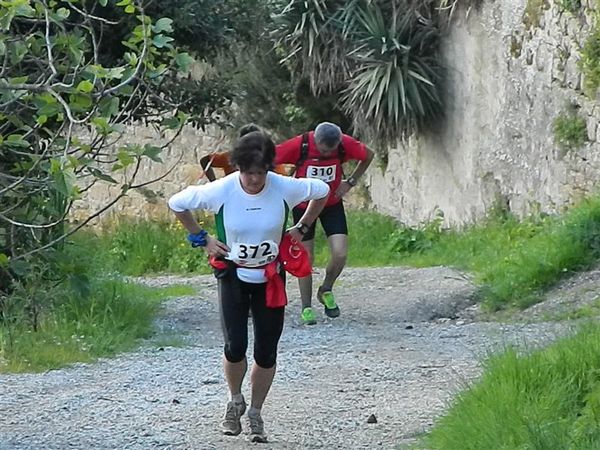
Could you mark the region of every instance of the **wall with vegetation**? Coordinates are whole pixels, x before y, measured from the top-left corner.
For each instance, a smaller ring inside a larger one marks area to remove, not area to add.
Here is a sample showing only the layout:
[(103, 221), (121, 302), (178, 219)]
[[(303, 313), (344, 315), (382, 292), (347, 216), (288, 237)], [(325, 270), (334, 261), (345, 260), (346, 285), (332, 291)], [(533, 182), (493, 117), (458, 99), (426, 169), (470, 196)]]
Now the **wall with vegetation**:
[[(100, 221), (108, 219), (125, 218), (142, 219), (163, 218), (169, 215), (166, 203), (170, 196), (187, 186), (199, 182), (202, 171), (198, 162), (203, 155), (211, 151), (224, 151), (229, 149), (230, 142), (223, 132), (213, 127), (206, 127), (205, 131), (186, 125), (169, 147), (162, 152), (160, 156), (162, 163), (155, 162), (149, 159), (143, 161), (137, 179), (142, 184), (155, 180), (159, 180), (141, 188), (128, 191), (127, 195), (100, 217)], [(75, 204), (72, 220), (80, 220), (96, 210), (97, 206), (105, 204), (107, 199), (113, 198), (120, 189), (120, 184), (97, 183), (82, 196)], [(128, 126), (124, 131), (130, 141), (141, 144), (161, 145), (171, 137), (151, 126), (137, 125)], [(115, 174), (115, 179), (121, 181), (122, 177)], [(207, 182), (204, 177), (202, 182)]]
[(454, 25), (445, 41), (444, 55), (449, 75), (447, 94), (448, 109), (445, 122), (424, 135), (389, 149), (387, 165), (370, 168), (366, 182), (373, 204), (380, 211), (391, 214), (410, 225), (429, 220), (441, 211), (447, 223), (465, 223), (482, 216), (492, 207), (507, 208), (519, 215), (537, 211), (556, 212), (588, 193), (594, 192), (600, 178), (600, 107), (597, 90), (600, 79), (600, 41), (596, 16), (597, 0), (485, 0), (478, 9), (456, 12)]
[[(376, 161), (365, 176), (364, 184), (353, 192), (350, 205), (370, 205), (411, 225), (430, 220), (442, 213), (447, 225), (474, 221), (491, 208), (504, 208), (522, 216), (536, 211), (557, 212), (595, 190), (600, 178), (600, 105), (597, 93), (600, 77), (600, 29), (598, 0), (483, 0), (477, 8), (455, 11), (452, 24), (444, 41), (443, 53), (448, 72), (445, 119), (433, 129), (387, 150), (387, 161)], [(230, 146), (221, 133), (186, 128), (163, 157), (165, 165), (146, 161), (143, 174), (149, 181), (161, 174), (180, 158), (176, 168), (158, 183), (131, 192), (112, 210), (111, 214), (156, 218), (167, 213), (165, 205), (168, 196), (197, 179), (200, 171), (196, 163), (205, 152)], [(111, 188), (104, 185), (90, 190), (78, 205), (80, 215), (107, 196)], [(150, 127), (134, 126), (128, 132), (139, 137), (140, 143), (159, 142), (162, 138)]]

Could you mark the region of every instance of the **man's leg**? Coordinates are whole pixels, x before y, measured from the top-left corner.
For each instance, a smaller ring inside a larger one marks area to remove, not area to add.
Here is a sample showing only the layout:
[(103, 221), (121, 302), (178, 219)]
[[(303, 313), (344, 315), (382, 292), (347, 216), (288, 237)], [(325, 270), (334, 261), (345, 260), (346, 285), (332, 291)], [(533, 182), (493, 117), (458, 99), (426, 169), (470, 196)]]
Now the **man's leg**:
[(321, 288), (322, 291), (331, 291), (335, 282), (341, 273), (345, 265), (347, 259), (348, 243), (348, 238), (346, 234), (334, 234), (328, 237), (328, 241), (330, 252), (330, 259), (327, 266), (325, 276)]
[[(300, 318), (302, 323), (306, 325), (313, 325), (317, 323), (315, 314), (311, 307), (312, 301), (312, 294), (313, 282), (312, 275), (298, 279), (300, 293), (302, 305), (301, 315)], [(311, 261), (311, 266), (314, 261), (314, 246), (315, 224), (312, 224), (303, 239), (302, 243), (310, 255)], [(293, 212), (294, 223), (298, 223), (298, 222), (306, 210), (294, 207)]]
[[(312, 301), (312, 295), (313, 283), (312, 274), (302, 278), (298, 278), (299, 287), (302, 304), (302, 309), (307, 307), (311, 307)], [(301, 242), (307, 250), (310, 256), (312, 265), (314, 261), (314, 239), (309, 240)]]
[(327, 236), (330, 253), (330, 257), (327, 265), (325, 277), (322, 284), (317, 291), (317, 296), (319, 300), (325, 307), (325, 312), (328, 317), (338, 317), (340, 313), (339, 308), (335, 300), (332, 290), (335, 282), (341, 273), (345, 265), (347, 256), (348, 241), (347, 237), (348, 231), (346, 218), (343, 203), (340, 202), (323, 210), (320, 216), (320, 221)]

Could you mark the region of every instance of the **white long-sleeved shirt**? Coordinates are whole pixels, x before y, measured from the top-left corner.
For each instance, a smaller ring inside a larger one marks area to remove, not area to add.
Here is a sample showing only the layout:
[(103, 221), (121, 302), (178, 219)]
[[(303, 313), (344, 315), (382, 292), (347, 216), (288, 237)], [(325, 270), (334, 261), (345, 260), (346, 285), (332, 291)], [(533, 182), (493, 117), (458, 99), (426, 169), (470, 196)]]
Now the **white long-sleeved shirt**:
[(263, 269), (254, 269), (250, 267), (265, 265), (277, 256), (279, 244), (284, 231), (289, 210), (302, 202), (326, 197), (330, 191), (328, 185), (321, 180), (305, 178), (297, 179), (268, 172), (264, 188), (257, 194), (248, 194), (243, 190), (238, 171), (209, 184), (191, 186), (169, 198), (169, 206), (173, 211), (180, 212), (187, 210), (201, 209), (216, 213), (217, 238), (232, 249), (228, 258), (238, 264), (238, 276), (241, 280), (254, 283), (259, 283), (267, 281)]

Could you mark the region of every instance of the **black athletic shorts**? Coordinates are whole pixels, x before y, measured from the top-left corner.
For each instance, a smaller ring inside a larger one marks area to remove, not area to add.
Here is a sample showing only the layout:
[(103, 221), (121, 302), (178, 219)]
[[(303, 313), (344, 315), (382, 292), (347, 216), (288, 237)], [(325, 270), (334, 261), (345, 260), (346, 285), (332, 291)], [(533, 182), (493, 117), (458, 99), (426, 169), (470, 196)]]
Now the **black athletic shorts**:
[[(318, 218), (320, 221), (326, 235), (328, 237), (334, 234), (348, 234), (347, 222), (344, 208), (342, 200), (335, 204), (324, 208)], [(306, 210), (297, 207), (293, 209), (294, 224), (298, 222)], [(304, 236), (303, 241), (314, 239), (316, 221), (315, 221)]]

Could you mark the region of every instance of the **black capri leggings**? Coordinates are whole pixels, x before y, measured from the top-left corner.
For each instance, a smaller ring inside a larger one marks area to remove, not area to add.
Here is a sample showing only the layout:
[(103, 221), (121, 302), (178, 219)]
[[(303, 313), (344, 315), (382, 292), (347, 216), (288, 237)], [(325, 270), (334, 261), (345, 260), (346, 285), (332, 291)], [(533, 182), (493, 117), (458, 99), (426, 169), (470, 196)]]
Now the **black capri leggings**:
[(218, 295), (220, 308), (221, 324), (225, 342), (224, 349), (225, 356), (228, 361), (234, 363), (242, 361), (245, 357), (248, 344), (248, 318), (251, 309), (254, 332), (254, 360), (261, 368), (272, 368), (276, 362), (278, 342), (282, 333), (284, 321), (284, 307), (276, 308), (267, 308), (266, 303), (266, 283), (247, 283), (238, 279), (235, 268), (229, 268), (218, 275)]

